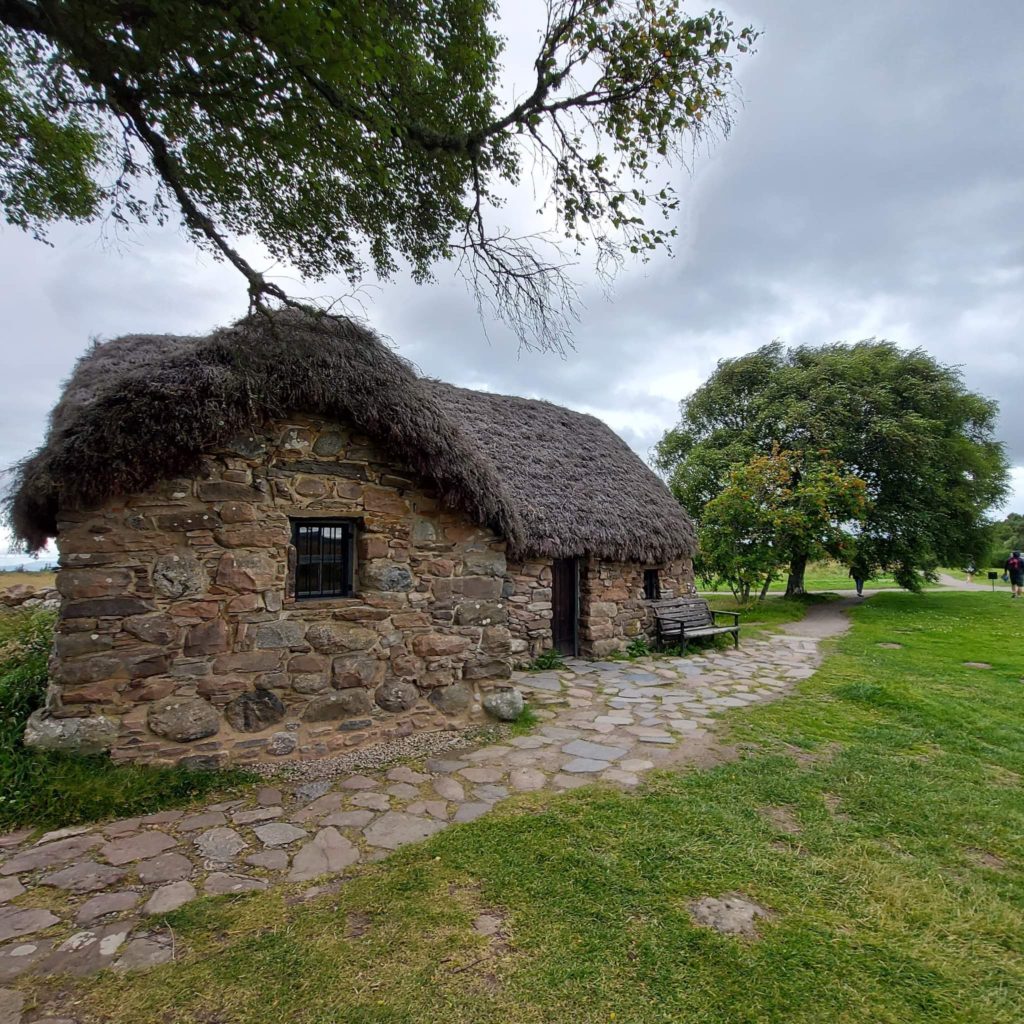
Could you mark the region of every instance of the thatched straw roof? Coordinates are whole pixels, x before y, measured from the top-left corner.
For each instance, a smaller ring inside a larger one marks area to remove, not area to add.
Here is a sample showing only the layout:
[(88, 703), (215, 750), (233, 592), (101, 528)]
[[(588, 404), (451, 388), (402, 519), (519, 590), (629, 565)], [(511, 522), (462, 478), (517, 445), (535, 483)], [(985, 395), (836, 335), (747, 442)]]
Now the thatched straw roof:
[(59, 509), (91, 508), (113, 495), (144, 491), (161, 479), (193, 474), (201, 457), (243, 430), (299, 412), (355, 424), (433, 485), (444, 500), (507, 537), (512, 554), (554, 556), (592, 554), (611, 559), (659, 562), (693, 553), (693, 525), (666, 488), (618, 436), (597, 419), (545, 402), (471, 391), (423, 378), (370, 332), (346, 320), (289, 313), (249, 318), (204, 338), (130, 335), (93, 347), (77, 365), (54, 411), (45, 445), (17, 467), (7, 513), (16, 538), (36, 550), (55, 534)]

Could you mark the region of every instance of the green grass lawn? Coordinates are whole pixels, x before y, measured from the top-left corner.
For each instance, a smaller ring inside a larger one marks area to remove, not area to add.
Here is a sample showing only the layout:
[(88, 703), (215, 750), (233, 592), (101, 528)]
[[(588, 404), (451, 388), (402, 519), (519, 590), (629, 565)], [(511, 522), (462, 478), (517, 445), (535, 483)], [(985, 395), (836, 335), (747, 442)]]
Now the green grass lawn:
[[(848, 576), (848, 568), (837, 563), (822, 562), (809, 564), (805, 577), (805, 588), (812, 593), (827, 591), (852, 591), (856, 589), (854, 580)], [(896, 582), (889, 574), (880, 574), (866, 583), (865, 587), (869, 589), (899, 589)], [(770, 592), (784, 592), (786, 587), (786, 578), (774, 581), (770, 588)]]
[[(472, 824), (450, 828), (425, 844), (406, 849), (311, 903), (291, 902), (287, 891), (196, 902), (169, 916), (180, 960), (147, 973), (70, 982), (63, 993), (79, 1020), (192, 1024), (480, 1024), (1018, 1024), (1024, 1017), (1024, 693), (1020, 648), (1024, 605), (984, 594), (880, 595), (855, 610), (855, 624), (817, 675), (786, 700), (727, 716), (734, 738), (752, 746), (734, 763), (688, 773), (662, 773), (634, 795), (593, 788), (558, 796), (523, 796)], [(692, 899), (743, 892), (772, 910), (758, 941), (740, 940), (693, 925), (686, 908)], [(800, 832), (786, 835), (758, 812), (766, 807), (786, 807)], [(486, 911), (503, 920), (497, 940), (475, 933), (473, 920)], [(988, 661), (990, 670), (966, 668), (964, 661)]]
[[(810, 563), (805, 574), (805, 584), (807, 591), (811, 594), (833, 591), (855, 591), (855, 583), (848, 575), (848, 569), (838, 563), (826, 562)], [(898, 585), (892, 577), (883, 573), (866, 583), (867, 589), (899, 589)], [(786, 586), (786, 578), (784, 576), (772, 583), (769, 591), (772, 595), (784, 593)]]
[[(852, 591), (856, 590), (854, 581), (849, 577), (847, 567), (829, 561), (809, 564), (805, 576), (805, 586), (810, 594)], [(898, 585), (891, 575), (881, 574), (866, 582), (865, 588), (869, 590), (900, 589)], [(966, 574), (963, 569), (944, 567), (936, 571), (947, 574), (958, 580), (966, 580)], [(786, 578), (782, 577), (771, 585), (769, 592), (773, 594), (784, 593), (786, 586)], [(989, 585), (986, 575), (987, 569), (975, 574), (972, 582)], [(996, 583), (996, 590), (1009, 590), (1009, 585), (998, 579)], [(941, 587), (941, 584), (924, 584), (928, 588)]]

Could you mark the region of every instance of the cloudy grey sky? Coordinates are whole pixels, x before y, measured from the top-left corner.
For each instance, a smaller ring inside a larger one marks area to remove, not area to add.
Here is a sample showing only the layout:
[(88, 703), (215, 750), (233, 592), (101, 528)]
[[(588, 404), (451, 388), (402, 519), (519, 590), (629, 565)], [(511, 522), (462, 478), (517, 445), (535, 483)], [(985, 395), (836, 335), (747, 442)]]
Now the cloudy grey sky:
[[(677, 402), (712, 372), (716, 360), (750, 350), (776, 337), (795, 345), (881, 336), (961, 366), (969, 386), (1000, 401), (1000, 432), (1016, 469), (1011, 507), (1024, 512), (1024, 76), (1018, 0), (982, 0), (970, 6), (945, 0), (864, 0), (852, 5), (813, 0), (737, 0), (726, 7), (737, 20), (763, 30), (757, 53), (741, 67), (742, 102), (733, 136), (696, 160), (692, 172), (672, 172), (685, 199), (677, 257), (625, 268), (608, 299), (585, 267), (579, 271), (585, 301), (574, 350), (565, 356), (519, 352), (499, 324), (482, 325), (466, 287), (443, 271), (436, 286), (417, 287), (403, 280), (367, 289), (363, 299), (365, 317), (424, 371), (456, 383), (547, 398), (603, 417), (643, 455), (675, 418)], [(0, 229), (2, 383), (0, 463), (9, 464), (39, 444), (61, 381), (90, 338), (142, 331), (189, 333), (227, 322), (244, 312), (244, 291), (232, 272), (195, 252), (175, 229), (141, 231), (118, 243), (89, 227), (56, 229), (49, 249), (10, 228)], [(538, 24), (537, 5), (506, 0), (503, 29), (509, 36), (508, 83), (527, 81), (523, 64)], [(340, 289), (329, 282), (311, 290), (322, 296)]]

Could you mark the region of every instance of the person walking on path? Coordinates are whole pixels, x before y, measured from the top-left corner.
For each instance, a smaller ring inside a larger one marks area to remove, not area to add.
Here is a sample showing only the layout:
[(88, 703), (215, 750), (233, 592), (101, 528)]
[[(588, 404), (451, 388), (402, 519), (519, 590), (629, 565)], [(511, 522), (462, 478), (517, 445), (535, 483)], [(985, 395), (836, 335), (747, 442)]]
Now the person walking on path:
[(849, 577), (854, 580), (856, 591), (858, 597), (863, 597), (863, 591), (864, 585), (869, 576), (869, 572), (864, 564), (855, 559), (849, 570)]
[(1024, 561), (1020, 550), (1014, 550), (1005, 564), (1005, 569), (1011, 585), (1011, 598), (1019, 598), (1024, 592)]

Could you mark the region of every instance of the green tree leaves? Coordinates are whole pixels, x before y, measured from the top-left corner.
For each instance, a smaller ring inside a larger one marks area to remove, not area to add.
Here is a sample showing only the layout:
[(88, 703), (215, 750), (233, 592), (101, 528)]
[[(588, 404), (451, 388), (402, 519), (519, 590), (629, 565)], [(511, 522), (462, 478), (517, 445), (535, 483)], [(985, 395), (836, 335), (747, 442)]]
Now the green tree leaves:
[[(356, 285), (368, 271), (385, 278), (406, 265), (423, 282), (439, 260), (453, 260), (526, 342), (558, 347), (567, 334), (575, 296), (566, 266), (585, 244), (594, 244), (600, 270), (609, 271), (630, 251), (644, 257), (669, 246), (675, 230), (666, 222), (678, 204), (669, 182), (653, 183), (655, 170), (697, 140), (729, 129), (730, 52), (751, 45), (756, 33), (735, 27), (717, 10), (688, 18), (678, 0), (549, 0), (534, 73), (525, 95), (507, 108), (496, 95), (502, 39), (495, 28), (495, 0), (238, 0), (228, 5), (179, 0), (0, 0), (0, 156), (0, 197), (8, 220), (39, 232), (51, 221), (114, 216), (128, 223), (177, 208), (196, 242), (231, 262), (246, 277), (252, 303), (289, 297), (241, 256), (232, 239), (246, 234), (311, 280), (338, 273)], [(539, 163), (546, 171), (562, 249), (551, 238), (517, 237), (492, 221), (503, 190)], [(153, 201), (148, 176), (159, 186)]]
[(727, 471), (722, 490), (705, 506), (699, 521), (699, 554), (697, 573), (712, 586), (718, 579), (726, 582), (739, 601), (748, 601), (752, 591), (763, 597), (774, 578), (797, 558), (850, 557), (855, 547), (853, 529), (867, 517), (867, 485), (824, 452), (783, 451), (776, 448), (768, 455), (757, 455)]
[(917, 589), (923, 574), (940, 564), (957, 564), (983, 547), (984, 513), (1004, 495), (1008, 479), (1005, 452), (993, 434), (997, 410), (994, 402), (967, 390), (958, 370), (942, 365), (921, 350), (906, 352), (887, 342), (866, 341), (855, 344), (788, 349), (774, 343), (740, 358), (722, 361), (707, 382), (681, 404), (681, 423), (666, 433), (656, 450), (658, 465), (669, 474), (672, 490), (699, 523), (709, 503), (723, 490), (733, 467), (775, 450), (826, 451), (864, 484), (868, 506), (856, 549), (868, 568), (891, 570), (901, 585)]

